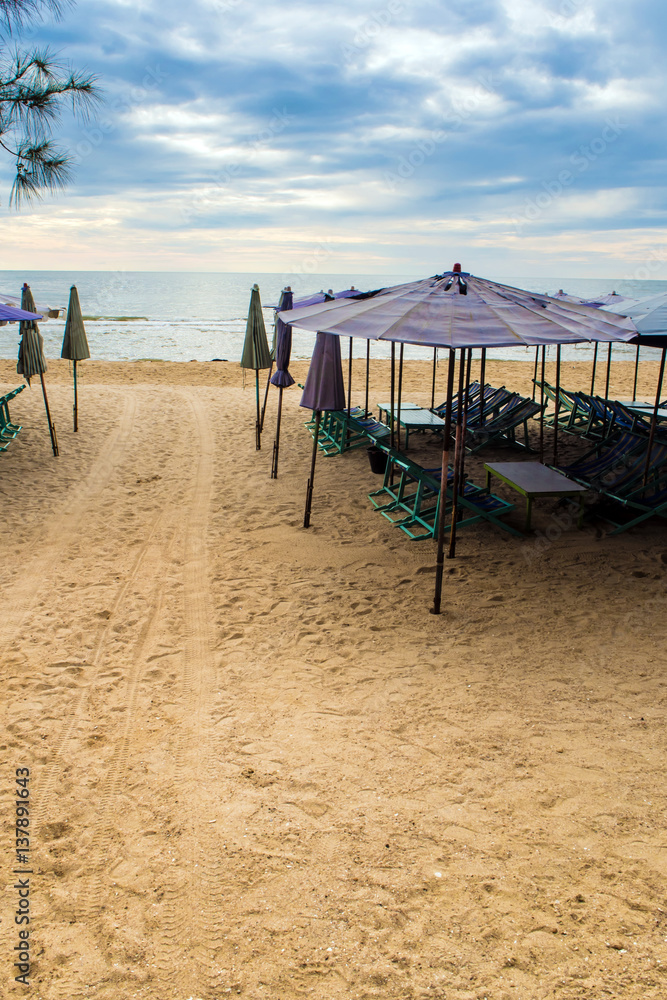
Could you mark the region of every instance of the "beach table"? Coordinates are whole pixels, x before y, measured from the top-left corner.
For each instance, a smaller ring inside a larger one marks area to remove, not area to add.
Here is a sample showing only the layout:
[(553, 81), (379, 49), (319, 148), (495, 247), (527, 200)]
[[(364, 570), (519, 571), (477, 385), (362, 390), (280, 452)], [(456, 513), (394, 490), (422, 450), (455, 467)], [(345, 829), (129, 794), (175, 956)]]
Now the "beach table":
[[(426, 430), (437, 431), (442, 429), (446, 425), (444, 420), (430, 411), (415, 404), (401, 404), (399, 422), (400, 426), (405, 429), (405, 451), (408, 447), (410, 430)], [(386, 414), (388, 424), (392, 415), (391, 404), (378, 404), (378, 409)], [(399, 411), (396, 407), (393, 412), (394, 417)]]
[[(624, 404), (627, 408), (646, 416), (652, 416), (654, 412), (654, 405), (637, 403), (627, 403)], [(667, 407), (659, 407), (656, 414), (658, 420), (667, 420)]]
[(485, 464), (487, 490), (490, 490), (491, 477), (495, 477), (525, 497), (527, 501), (525, 531), (529, 532), (531, 524), (532, 503), (535, 498), (554, 496), (561, 497), (570, 497), (579, 496), (580, 504), (577, 526), (581, 528), (583, 520), (585, 487), (571, 480), (563, 474), (537, 462), (502, 462)]
[[(387, 424), (389, 421), (389, 414), (391, 410), (391, 403), (378, 403), (377, 405), (382, 420), (383, 418)], [(404, 411), (415, 411), (424, 409), (421, 405), (408, 402), (401, 402), (401, 413)]]

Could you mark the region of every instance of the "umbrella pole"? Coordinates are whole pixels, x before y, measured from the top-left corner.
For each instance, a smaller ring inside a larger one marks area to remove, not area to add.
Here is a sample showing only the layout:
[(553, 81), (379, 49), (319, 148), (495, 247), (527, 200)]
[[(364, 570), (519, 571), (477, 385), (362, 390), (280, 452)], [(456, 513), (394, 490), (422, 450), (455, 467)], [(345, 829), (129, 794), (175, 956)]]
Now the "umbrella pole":
[(537, 380), (538, 365), (539, 351), (539, 346), (537, 346), (536, 349), (534, 371), (533, 386), (532, 399), (534, 402), (536, 398)]
[(636, 397), (638, 374), (639, 358), (640, 350), (640, 346), (638, 343), (636, 350), (636, 355), (635, 368), (633, 388), (633, 401), (636, 401)]
[(610, 374), (611, 353), (612, 349), (612, 343), (610, 342), (608, 346), (607, 369), (606, 375), (605, 396), (605, 400), (609, 398)]
[(432, 385), (431, 406), (431, 410), (434, 410), (435, 392), (436, 376), (437, 354), (437, 348), (434, 348), (433, 361)]
[(392, 456), (390, 459), (390, 466), (389, 481), (393, 486), (394, 478), (394, 472), (393, 455), (395, 448), (395, 421), (394, 417), (395, 389), (395, 343), (391, 342), (391, 366), (390, 389), (390, 445)]
[(454, 474), (452, 488), (452, 502), (450, 536), (448, 558), (455, 557), (456, 531), (458, 512), (459, 478), (460, 466), (460, 451), (464, 441), (465, 427), (464, 392), (465, 350), (461, 349), (459, 364), (458, 405), (458, 416), (455, 441)]
[(541, 369), (541, 373), (540, 377), (541, 381), (541, 385), (540, 400), (542, 408), (540, 414), (540, 463), (544, 464), (544, 420), (545, 398), (545, 389), (544, 385), (545, 379), (545, 346), (542, 346)]
[(45, 407), (49, 429), (54, 458), (59, 456), (59, 451), (55, 428), (51, 418), (48, 400), (43, 374), (40, 372), (40, 377)]
[(399, 354), (399, 375), (398, 382), (397, 405), (397, 450), (400, 451), (401, 447), (400, 416), (401, 418), (402, 385), (403, 375), (403, 364), (404, 344), (401, 342)]
[(441, 613), (441, 601), (444, 566), (444, 546), (445, 514), (449, 465), (449, 459), (451, 448), (451, 426), (453, 386), (455, 366), (455, 352), (450, 349), (447, 383), (447, 390), (441, 473), (441, 479), (438, 509), (437, 542), (436, 577), (433, 607), (430, 612), (436, 615)]
[(261, 417), (259, 423), (260, 435), (263, 430), (265, 415), (267, 404), (269, 389), (273, 366), (273, 361), (272, 359), (267, 380), (263, 403), (261, 411)]
[(394, 424), (395, 416), (394, 412), (395, 392), (395, 343), (392, 341), (391, 348), (391, 366), (390, 389), (391, 424), (390, 433), (390, 445), (393, 452), (395, 445), (395, 429)]
[(369, 380), (370, 358), (370, 340), (367, 340), (366, 357), (366, 369), (365, 392), (365, 416), (368, 416), (369, 398)]
[(303, 526), (307, 529), (310, 525), (310, 519), (315, 471), (321, 416), (321, 410), (316, 410), (315, 421), (314, 437), (310, 476), (307, 485), (306, 501)]
[(471, 347), (468, 351), (468, 357), (464, 395), (464, 412), (462, 445), (460, 453), (459, 495), (463, 495), (465, 484), (464, 472), (465, 470), (465, 440), (467, 429), (467, 421), (470, 398), (470, 386), (472, 355), (473, 351)]
[[(347, 413), (349, 418), (351, 411), (351, 397), (352, 375), (352, 358), (353, 338), (349, 337), (349, 342), (348, 369), (347, 404)], [(349, 420), (345, 423), (346, 429), (345, 447), (347, 447), (351, 435), (350, 433)]]
[(271, 478), (276, 479), (278, 478), (279, 447), (280, 443), (281, 418), (283, 391), (283, 386), (279, 387), (278, 409), (277, 413), (276, 436), (274, 441), (271, 474)]
[(594, 394), (594, 389), (596, 372), (596, 368), (598, 349), (598, 342), (596, 342), (594, 349), (594, 355), (592, 373), (591, 386), (590, 395), (593, 396)]
[(656, 396), (648, 443), (646, 461), (644, 472), (644, 486), (647, 482), (650, 469), (651, 456), (657, 421), (657, 412), (659, 407), (665, 368), (665, 363), (667, 351), (667, 347), (663, 347), (662, 352)]
[(257, 410), (256, 423), (256, 450), (261, 450), (261, 427), (260, 404), (259, 379), (259, 369), (256, 369), (256, 406)]
[(480, 402), (480, 425), (484, 427), (484, 402), (486, 355), (486, 348), (482, 348), (481, 353), (480, 378), (481, 393)]
[(75, 358), (73, 361), (73, 377), (74, 395), (73, 418), (73, 426), (74, 432), (78, 432), (78, 403), (77, 380), (77, 363)]
[(608, 346), (607, 366), (604, 399), (604, 413), (602, 435), (603, 440), (605, 439), (607, 427), (607, 417), (609, 413), (607, 405), (607, 401), (609, 397), (610, 370), (611, 352), (611, 341)]
[(553, 464), (558, 465), (558, 432), (559, 428), (558, 421), (560, 405), (560, 388), (561, 366), (561, 346), (560, 343), (557, 348), (555, 399), (554, 432), (553, 453)]

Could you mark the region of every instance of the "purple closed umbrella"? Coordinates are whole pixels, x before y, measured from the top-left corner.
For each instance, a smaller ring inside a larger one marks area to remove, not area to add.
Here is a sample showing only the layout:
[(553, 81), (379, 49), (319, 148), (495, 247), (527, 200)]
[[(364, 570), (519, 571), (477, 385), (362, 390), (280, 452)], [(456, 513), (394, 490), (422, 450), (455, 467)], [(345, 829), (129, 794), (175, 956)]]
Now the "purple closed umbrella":
[[(276, 429), (273, 451), (271, 478), (278, 478), (278, 470), (283, 390), (294, 384), (294, 380), (288, 370), (290, 360), (292, 341), (292, 327), (277, 317), (275, 326), (276, 336), (276, 363), (277, 369), (270, 382), (279, 388), (279, 394)], [(286, 288), (281, 295), (280, 309), (292, 309), (293, 297), (292, 289)]]
[[(287, 388), (294, 384), (294, 380), (288, 370), (290, 361), (292, 342), (292, 326), (284, 323), (282, 319), (278, 316), (276, 320), (276, 371), (271, 380), (272, 384), (282, 389)], [(287, 289), (282, 293), (279, 309), (284, 310), (292, 309), (293, 295), (291, 290)]]
[(310, 477), (308, 481), (304, 521), (304, 527), (309, 528), (315, 468), (321, 416), (321, 410), (336, 410), (343, 409), (345, 405), (345, 394), (339, 337), (331, 334), (317, 333), (316, 341), (300, 405), (315, 411), (315, 420), (314, 439)]

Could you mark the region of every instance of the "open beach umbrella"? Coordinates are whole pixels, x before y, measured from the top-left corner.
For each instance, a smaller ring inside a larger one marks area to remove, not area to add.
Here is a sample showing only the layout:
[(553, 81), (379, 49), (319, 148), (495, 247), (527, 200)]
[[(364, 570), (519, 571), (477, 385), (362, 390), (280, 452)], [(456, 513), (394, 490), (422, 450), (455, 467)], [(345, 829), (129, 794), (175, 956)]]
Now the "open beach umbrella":
[(0, 324), (4, 325), (9, 322), (36, 320), (42, 319), (42, 315), (36, 312), (29, 312), (11, 305), (0, 303)]
[[(47, 366), (43, 351), (43, 340), (35, 319), (21, 321), (20, 325), (21, 343), (20, 341), (17, 369), (18, 374), (22, 374), (30, 386), (30, 379), (35, 375), (39, 375), (41, 383), (54, 458), (58, 456), (59, 452), (55, 427), (51, 418), (44, 378)], [(36, 312), (32, 293), (28, 285), (24, 283), (22, 291), (21, 305), (22, 309), (32, 314)]]
[(258, 285), (254, 284), (251, 293), (244, 345), (240, 364), (242, 368), (254, 370), (256, 378), (256, 449), (261, 450), (261, 423), (259, 381), (259, 370), (270, 369), (272, 362), (264, 322)]
[(321, 415), (322, 410), (339, 410), (345, 406), (345, 391), (343, 377), (339, 337), (322, 333), (318, 333), (300, 405), (315, 412), (314, 436), (310, 476), (307, 484), (306, 501), (304, 516), (304, 528), (309, 527)]
[[(456, 349), (570, 344), (588, 341), (630, 341), (636, 333), (633, 321), (601, 310), (492, 282), (462, 271), (459, 264), (451, 270), (422, 280), (373, 291), (348, 300), (337, 300), (283, 313), (283, 320), (301, 328), (351, 337)], [(443, 529), (439, 524), (436, 584), (433, 612), (439, 613), (444, 564)], [(454, 494), (452, 509), (452, 526), (456, 516), (456, 498)], [(441, 491), (446, 488), (447, 476), (442, 476)], [(460, 447), (461, 464), (466, 448)], [(449, 391), (447, 408), (451, 408), (451, 395)], [(441, 493), (440, 504), (445, 504)]]
[[(292, 327), (284, 323), (280, 318), (276, 316), (275, 329), (275, 357), (277, 370), (271, 379), (271, 384), (277, 386), (279, 391), (276, 431), (273, 450), (271, 478), (277, 478), (278, 472), (281, 420), (283, 390), (294, 384), (294, 380), (288, 370), (290, 361), (292, 342)], [(281, 308), (286, 310), (291, 308), (293, 296), (290, 288), (284, 290), (281, 297)]]
[(660, 404), (667, 351), (667, 292), (621, 305), (623, 312), (632, 319), (638, 332), (633, 399), (636, 395), (637, 376), (640, 346), (648, 346), (662, 349), (657, 387), (650, 432), (645, 473), (645, 481), (648, 475), (651, 451), (657, 424), (657, 415)]
[[(50, 318), (58, 318), (60, 314), (63, 310), (62, 307), (54, 307), (40, 303), (35, 306), (36, 312), (40, 314), (40, 319), (46, 321)], [(22, 299), (21, 296), (12, 295), (0, 292), (0, 303), (11, 306), (20, 307)]]
[(70, 295), (61, 354), (62, 358), (71, 360), (73, 364), (73, 384), (74, 394), (73, 417), (74, 432), (78, 432), (78, 400), (77, 377), (77, 361), (90, 358), (90, 353), (80, 307), (77, 287), (73, 285), (70, 290)]

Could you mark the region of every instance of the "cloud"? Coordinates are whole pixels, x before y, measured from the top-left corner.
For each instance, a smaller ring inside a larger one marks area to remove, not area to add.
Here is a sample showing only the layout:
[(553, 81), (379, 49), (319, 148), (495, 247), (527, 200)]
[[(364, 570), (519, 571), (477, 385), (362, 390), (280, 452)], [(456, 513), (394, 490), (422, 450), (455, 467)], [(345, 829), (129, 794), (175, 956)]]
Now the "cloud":
[[(252, 258), (263, 231), (299, 233), (316, 242), (329, 231), (339, 240), (348, 235), (352, 252), (393, 266), (394, 238), (422, 240), (434, 220), (472, 247), (494, 232), (514, 254), (521, 241), (543, 241), (555, 234), (661, 228), (667, 207), (662, 175), (666, 155), (664, 46), (667, 15), (653, 0), (629, 4), (611, 0), (492, 0), (446, 9), (434, 0), (380, 0), (377, 5), (354, 2), (203, 0), (199, 2), (92, 0), (75, 8), (62, 23), (44, 25), (34, 36), (100, 76), (107, 102), (94, 123), (62, 122), (62, 139), (77, 161), (76, 185), (64, 197), (24, 213), (35, 225), (11, 228), (27, 254), (36, 231), (49, 233), (55, 249), (65, 240), (54, 220), (79, 219), (79, 231), (107, 235), (94, 255), (99, 267), (130, 233), (159, 260), (160, 241), (172, 240), (196, 267), (197, 244), (205, 235), (211, 253), (232, 235), (247, 242), (238, 251)], [(1, 164), (0, 178), (6, 203), (8, 164)], [(433, 252), (428, 240), (413, 257)]]

